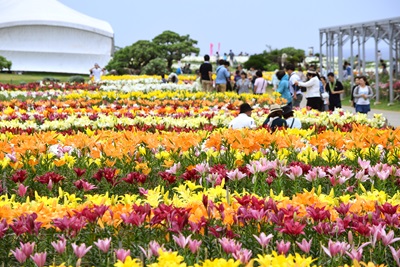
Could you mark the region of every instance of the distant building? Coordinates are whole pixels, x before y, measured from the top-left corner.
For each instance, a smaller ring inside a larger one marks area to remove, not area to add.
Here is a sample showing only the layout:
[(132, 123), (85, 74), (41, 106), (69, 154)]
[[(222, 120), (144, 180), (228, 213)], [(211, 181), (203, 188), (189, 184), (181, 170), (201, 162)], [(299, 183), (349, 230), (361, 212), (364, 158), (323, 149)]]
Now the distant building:
[(90, 68), (97, 62), (102, 68), (107, 64), (113, 54), (114, 46), (114, 33), (111, 25), (107, 22), (93, 18), (78, 12), (64, 5), (56, 0), (0, 0), (0, 54), (12, 62), (12, 71), (23, 71), (77, 73), (88, 74)]

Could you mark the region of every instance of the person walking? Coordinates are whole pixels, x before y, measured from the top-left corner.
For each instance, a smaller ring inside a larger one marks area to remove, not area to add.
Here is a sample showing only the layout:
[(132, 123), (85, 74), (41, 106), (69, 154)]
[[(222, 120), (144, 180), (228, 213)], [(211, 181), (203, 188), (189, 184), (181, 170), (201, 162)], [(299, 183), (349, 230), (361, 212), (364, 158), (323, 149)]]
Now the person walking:
[(334, 112), (335, 108), (342, 108), (341, 102), (341, 98), (340, 93), (341, 95), (344, 91), (343, 86), (341, 82), (335, 79), (335, 76), (333, 72), (329, 72), (331, 73), (328, 73), (328, 81), (329, 81), (326, 86), (326, 90), (329, 94), (329, 110)]
[(359, 76), (359, 84), (354, 90), (354, 100), (356, 111), (356, 112), (361, 113), (367, 114), (370, 110), (370, 100), (373, 96), (373, 92), (369, 85), (365, 76), (361, 76), (360, 78)]
[(307, 72), (307, 77), (309, 80), (305, 82), (297, 81), (296, 80), (294, 84), (298, 86), (304, 87), (306, 88), (306, 92), (307, 106), (313, 109), (315, 109), (320, 110), (322, 103), (320, 92), (320, 81), (319, 79), (316, 71), (310, 68)]
[(210, 62), (210, 56), (206, 54), (204, 57), (204, 63), (202, 63), (199, 70), (200, 72), (200, 77), (202, 89), (205, 92), (212, 92), (212, 65)]
[(232, 129), (237, 129), (248, 128), (252, 129), (256, 127), (256, 126), (255, 122), (253, 118), (251, 118), (251, 114), (253, 109), (251, 107), (248, 103), (244, 103), (240, 105), (240, 111), (239, 115), (230, 122), (228, 127)]
[(300, 107), (303, 97), (303, 95), (300, 88), (296, 85), (295, 84), (296, 81), (303, 81), (298, 74), (298, 73), (295, 72), (295, 68), (293, 64), (288, 64), (285, 69), (286, 69), (286, 71), (289, 76), (289, 89), (292, 95), (293, 101), (293, 107)]
[(284, 113), (289, 111), (292, 110), (292, 96), (290, 92), (289, 85), (289, 77), (285, 72), (284, 70), (279, 70), (276, 74), (278, 80), (280, 81), (277, 89), (276, 92), (280, 93), (282, 98), (283, 98), (286, 100), (286, 104), (282, 109)]
[(221, 59), (219, 62), (219, 65), (216, 70), (216, 78), (215, 82), (216, 84), (216, 88), (217, 92), (226, 92), (226, 89), (227, 79), (230, 78), (230, 74), (224, 65), (225, 64), (225, 60)]
[(236, 85), (237, 90), (238, 94), (249, 93), (250, 93), (250, 89), (252, 86), (251, 82), (248, 78), (247, 80), (247, 74), (244, 72), (240, 73), (241, 79), (237, 80)]

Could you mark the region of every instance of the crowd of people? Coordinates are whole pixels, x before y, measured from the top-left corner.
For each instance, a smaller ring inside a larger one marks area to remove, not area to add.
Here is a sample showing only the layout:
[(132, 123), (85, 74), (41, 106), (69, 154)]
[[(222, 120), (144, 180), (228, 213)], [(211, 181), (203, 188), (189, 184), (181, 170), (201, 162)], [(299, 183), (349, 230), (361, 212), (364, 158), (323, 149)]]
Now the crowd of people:
[[(293, 108), (299, 108), (304, 96), (306, 100), (306, 106), (312, 109), (323, 111), (333, 111), (338, 108), (342, 108), (341, 95), (344, 91), (343, 83), (338, 80), (333, 72), (329, 72), (326, 77), (321, 75), (320, 73), (312, 68), (308, 69), (305, 77), (301, 68), (296, 70), (294, 64), (287, 64), (283, 70), (277, 70), (274, 75), (272, 80), (272, 84), (275, 91), (280, 93), (281, 97), (285, 99), (285, 105), (271, 105), (268, 117), (263, 124), (264, 127), (268, 127), (273, 131), (279, 128), (301, 128), (301, 122), (294, 115)], [(249, 73), (236, 71), (234, 81), (234, 87), (237, 93), (248, 93), (261, 94), (265, 93), (267, 81), (263, 77), (262, 72), (251, 69)], [(351, 102), (356, 112), (367, 114), (370, 110), (370, 101), (373, 96), (373, 91), (369, 86), (366, 76), (360, 76), (355, 78), (355, 85), (352, 89), (351, 96)], [(251, 108), (246, 102), (240, 108), (240, 115), (230, 123), (229, 127), (235, 129), (244, 128), (255, 128), (254, 120), (251, 117)], [(230, 74), (224, 62), (220, 62), (219, 66), (217, 69), (216, 90), (219, 92), (225, 92), (226, 86), (220, 84), (225, 84), (230, 81)], [(207, 84), (212, 84), (212, 68), (208, 67)]]

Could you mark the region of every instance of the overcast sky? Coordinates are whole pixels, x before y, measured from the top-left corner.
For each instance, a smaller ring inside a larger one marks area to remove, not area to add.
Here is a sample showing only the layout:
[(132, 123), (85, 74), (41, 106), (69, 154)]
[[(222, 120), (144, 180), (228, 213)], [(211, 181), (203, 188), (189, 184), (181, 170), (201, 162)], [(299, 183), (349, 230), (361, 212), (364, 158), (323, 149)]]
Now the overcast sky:
[[(213, 42), (215, 52), (219, 42), (221, 46), (221, 53), (227, 52), (231, 49), (237, 54), (241, 51), (252, 54), (262, 52), (268, 45), (278, 49), (290, 46), (306, 50), (310, 47), (314, 47), (314, 53), (319, 51), (319, 28), (351, 24), (396, 17), (400, 16), (400, 0), (314, 0), (298, 1), (288, 0), (284, 1), (256, 0), (243, 1), (231, 0), (204, 0), (200, 1), (182, 0), (113, 0), (58, 0), (64, 4), (84, 14), (110, 22), (115, 34), (115, 45), (122, 47), (129, 45), (139, 40), (150, 40), (165, 30), (172, 30), (182, 35), (189, 34), (191, 38), (197, 40), (201, 56), (209, 52), (209, 45)], [(384, 58), (388, 57), (386, 45), (383, 41), (380, 45)], [(372, 47), (374, 42), (370, 41), (367, 46)]]

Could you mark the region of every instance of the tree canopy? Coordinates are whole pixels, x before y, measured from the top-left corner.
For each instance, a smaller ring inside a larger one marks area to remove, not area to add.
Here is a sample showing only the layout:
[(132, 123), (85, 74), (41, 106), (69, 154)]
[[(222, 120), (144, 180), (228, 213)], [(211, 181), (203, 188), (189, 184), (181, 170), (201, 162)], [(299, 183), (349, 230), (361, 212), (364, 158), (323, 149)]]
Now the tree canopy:
[[(188, 55), (194, 54), (198, 55), (200, 49), (196, 47), (197, 41), (190, 38), (190, 35), (180, 35), (171, 31), (165, 31), (157, 36), (152, 41), (146, 40), (140, 40), (133, 44), (116, 51), (113, 58), (106, 67), (107, 70), (115, 69), (119, 73), (126, 73), (128, 69), (132, 69), (140, 71), (144, 71), (145, 67), (152, 61), (152, 65), (151, 69), (155, 68), (160, 70), (161, 66), (153, 66), (159, 63), (165, 64), (160, 59), (165, 59), (167, 64), (168, 71), (171, 71), (173, 61), (177, 61)], [(150, 68), (146, 68), (146, 72), (148, 72)]]
[[(253, 67), (257, 69), (266, 70), (271, 70), (278, 69), (282, 67), (282, 63), (287, 64), (288, 63), (292, 63), (296, 65), (300, 63), (304, 60), (305, 56), (305, 51), (301, 49), (296, 49), (292, 47), (288, 47), (281, 49), (269, 49), (269, 51), (264, 51), (263, 53), (250, 56), (249, 60), (244, 63), (244, 67), (248, 69), (248, 68)], [(286, 59), (282, 62), (282, 55), (286, 54)]]
[(161, 56), (167, 60), (167, 67), (170, 71), (174, 60), (178, 61), (187, 56), (194, 54), (198, 55), (201, 49), (194, 47), (198, 42), (190, 38), (189, 35), (184, 35), (180, 36), (180, 35), (174, 32), (170, 31), (165, 31), (153, 39), (153, 43), (161, 50)]
[(8, 60), (4, 57), (0, 55), (0, 70), (1, 72), (4, 68), (9, 70), (10, 71), (12, 64), (12, 62)]

